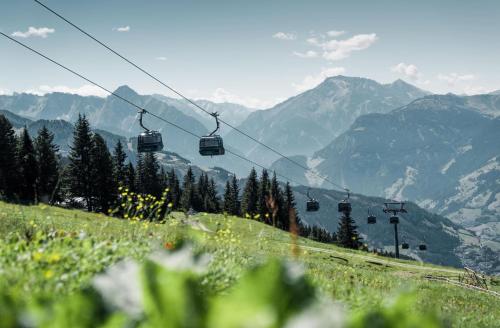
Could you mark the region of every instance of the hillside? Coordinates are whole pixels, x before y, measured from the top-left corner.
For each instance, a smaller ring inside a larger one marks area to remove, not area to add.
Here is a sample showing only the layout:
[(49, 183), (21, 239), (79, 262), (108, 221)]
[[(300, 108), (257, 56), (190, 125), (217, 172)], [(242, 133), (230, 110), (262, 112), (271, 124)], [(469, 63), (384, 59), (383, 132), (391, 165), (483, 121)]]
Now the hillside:
[[(88, 285), (96, 274), (124, 257), (131, 257), (142, 261), (150, 251), (168, 243), (174, 244), (179, 237), (191, 239), (199, 252), (209, 252), (212, 257), (211, 264), (203, 275), (204, 288), (210, 295), (227, 294), (247, 269), (270, 258), (293, 258), (290, 248), (292, 241), (289, 234), (252, 220), (203, 214), (183, 219), (183, 215), (175, 214), (164, 224), (151, 224), (116, 219), (85, 212), (48, 207), (43, 205), (29, 207), (0, 203), (0, 250), (3, 255), (0, 260), (3, 273), (0, 279), (0, 295), (10, 295), (9, 307), (13, 310), (29, 301), (43, 296), (45, 305), (62, 300)], [(383, 306), (399, 294), (411, 292), (411, 302), (405, 301), (397, 304), (404, 318), (414, 312), (417, 318), (427, 317), (427, 313), (434, 313), (457, 327), (493, 327), (499, 320), (498, 296), (491, 293), (466, 288), (454, 281), (462, 271), (449, 268), (432, 266), (421, 263), (382, 258), (361, 252), (348, 250), (299, 238), (297, 261), (303, 266), (307, 279), (328, 299), (346, 304), (344, 311), (355, 314), (370, 313)], [(498, 290), (496, 282), (488, 278), (489, 289)], [(88, 307), (78, 306), (74, 308), (87, 314)], [(131, 275), (127, 274), (123, 278), (130, 287)], [(17, 314), (16, 309), (5, 320)], [(171, 283), (161, 288), (174, 288)], [(122, 279), (116, 274), (115, 279), (117, 283)], [(120, 266), (112, 271), (119, 274)], [(51, 317), (37, 316), (37, 320)], [(41, 314), (41, 304), (36, 311)], [(334, 323), (328, 321), (326, 328)], [(411, 327), (425, 327), (421, 324)], [(95, 320), (99, 317), (89, 316)]]
[[(375, 81), (363, 78), (341, 76), (329, 77), (318, 86), (285, 101), (270, 109), (254, 112), (238, 127), (264, 143), (279, 150), (287, 155), (311, 155), (327, 145), (337, 136), (348, 129), (357, 117), (370, 113), (385, 113), (402, 106), (428, 93), (400, 80), (390, 84), (381, 84)], [(233, 130), (227, 136), (233, 146), (252, 158), (257, 158), (267, 165), (277, 159), (276, 155), (256, 145)]]

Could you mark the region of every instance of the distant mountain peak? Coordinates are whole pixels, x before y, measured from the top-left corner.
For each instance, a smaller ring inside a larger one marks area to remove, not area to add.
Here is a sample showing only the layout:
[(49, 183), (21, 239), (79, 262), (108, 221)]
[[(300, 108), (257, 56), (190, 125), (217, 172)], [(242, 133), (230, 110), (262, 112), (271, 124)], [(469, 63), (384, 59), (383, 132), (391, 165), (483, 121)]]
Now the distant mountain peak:
[(121, 85), (123, 86), (119, 86), (114, 92), (116, 94), (125, 97), (130, 97), (132, 96), (135, 97), (140, 95), (130, 87), (127, 85)]

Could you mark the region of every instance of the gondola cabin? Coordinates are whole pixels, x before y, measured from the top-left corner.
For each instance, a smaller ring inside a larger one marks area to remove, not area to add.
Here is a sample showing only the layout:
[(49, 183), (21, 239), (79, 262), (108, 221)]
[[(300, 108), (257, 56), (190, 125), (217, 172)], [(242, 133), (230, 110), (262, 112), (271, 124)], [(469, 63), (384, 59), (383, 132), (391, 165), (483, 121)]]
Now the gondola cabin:
[(409, 244), (407, 243), (402, 243), (402, 249), (409, 249)]
[(343, 201), (338, 203), (338, 212), (351, 212), (351, 205), (350, 203), (346, 201)]
[(370, 224), (376, 224), (376, 217), (373, 215), (369, 215), (367, 219), (367, 223)]
[(199, 151), (200, 155), (205, 156), (213, 156), (224, 155), (225, 151), (222, 137), (219, 135), (213, 135), (209, 136), (204, 136), (200, 138), (199, 145)]
[(306, 211), (310, 212), (314, 212), (319, 210), (319, 202), (317, 200), (313, 199), (308, 199), (306, 203)]
[(157, 131), (148, 130), (143, 132), (138, 136), (137, 143), (137, 149), (138, 153), (153, 152), (157, 152), (162, 150), (164, 146), (163, 143), (161, 134)]
[(393, 216), (391, 217), (390, 218), (390, 224), (398, 224), (399, 222), (399, 218), (397, 216)]
[(419, 250), (422, 251), (426, 251), (427, 250), (427, 246), (424, 244), (420, 244), (419, 246)]

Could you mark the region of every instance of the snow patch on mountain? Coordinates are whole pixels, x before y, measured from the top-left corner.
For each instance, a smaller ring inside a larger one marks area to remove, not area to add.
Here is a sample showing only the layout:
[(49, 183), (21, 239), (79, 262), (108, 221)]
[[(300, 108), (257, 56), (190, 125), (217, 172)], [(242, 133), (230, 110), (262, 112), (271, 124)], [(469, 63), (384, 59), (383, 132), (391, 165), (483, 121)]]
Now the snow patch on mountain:
[(451, 166), (456, 162), (455, 158), (453, 158), (443, 166), (441, 170), (441, 174), (446, 174), (446, 173)]
[(305, 176), (309, 185), (312, 186), (318, 187), (322, 185), (323, 184), (325, 179), (321, 178), (320, 175), (319, 171), (317, 170), (317, 166), (323, 162), (325, 158), (317, 157), (313, 158), (309, 157), (308, 156), (306, 164), (309, 169), (305, 174)]
[(471, 199), (478, 189), (478, 183), (481, 176), (494, 171), (500, 171), (500, 164), (497, 160), (497, 156), (488, 161), (485, 165), (461, 178), (459, 181), (459, 185), (457, 188), (457, 194), (446, 201), (446, 205), (447, 205), (453, 202), (465, 202), (469, 199)]
[(403, 200), (403, 193), (406, 188), (414, 184), (416, 180), (418, 174), (418, 170), (410, 166), (406, 166), (405, 176), (396, 180), (391, 186), (385, 189), (385, 194), (387, 198), (398, 200)]

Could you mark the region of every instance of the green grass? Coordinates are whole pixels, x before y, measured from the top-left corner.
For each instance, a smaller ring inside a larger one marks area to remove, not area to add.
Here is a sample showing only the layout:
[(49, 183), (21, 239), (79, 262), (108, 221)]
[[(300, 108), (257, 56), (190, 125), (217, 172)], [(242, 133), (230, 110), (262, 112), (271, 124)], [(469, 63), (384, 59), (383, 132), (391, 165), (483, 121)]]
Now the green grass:
[(395, 299), (402, 293), (413, 293), (416, 301), (405, 311), (416, 312), (437, 311), (440, 316), (456, 327), (496, 327), (500, 321), (500, 299), (492, 295), (425, 279), (426, 275), (442, 276), (454, 279), (460, 274), (460, 270), (415, 262), (389, 259), (359, 251), (349, 250), (301, 238), (297, 240), (298, 251), (294, 253), (290, 234), (252, 220), (201, 213), (189, 219), (186, 225), (183, 213), (173, 213), (171, 219), (165, 224), (149, 224), (122, 220), (76, 210), (69, 210), (42, 205), (30, 207), (0, 203), (0, 291), (12, 295), (17, 304), (27, 304), (38, 298), (48, 302), (87, 286), (94, 275), (123, 258), (144, 259), (152, 250), (165, 247), (165, 243), (173, 243), (181, 238), (193, 240), (196, 251), (213, 253), (213, 259), (206, 277), (206, 292), (214, 294), (223, 293), (235, 283), (245, 269), (271, 258), (290, 258), (303, 264), (307, 276), (322, 293), (335, 300), (343, 303), (353, 312), (375, 309)]

